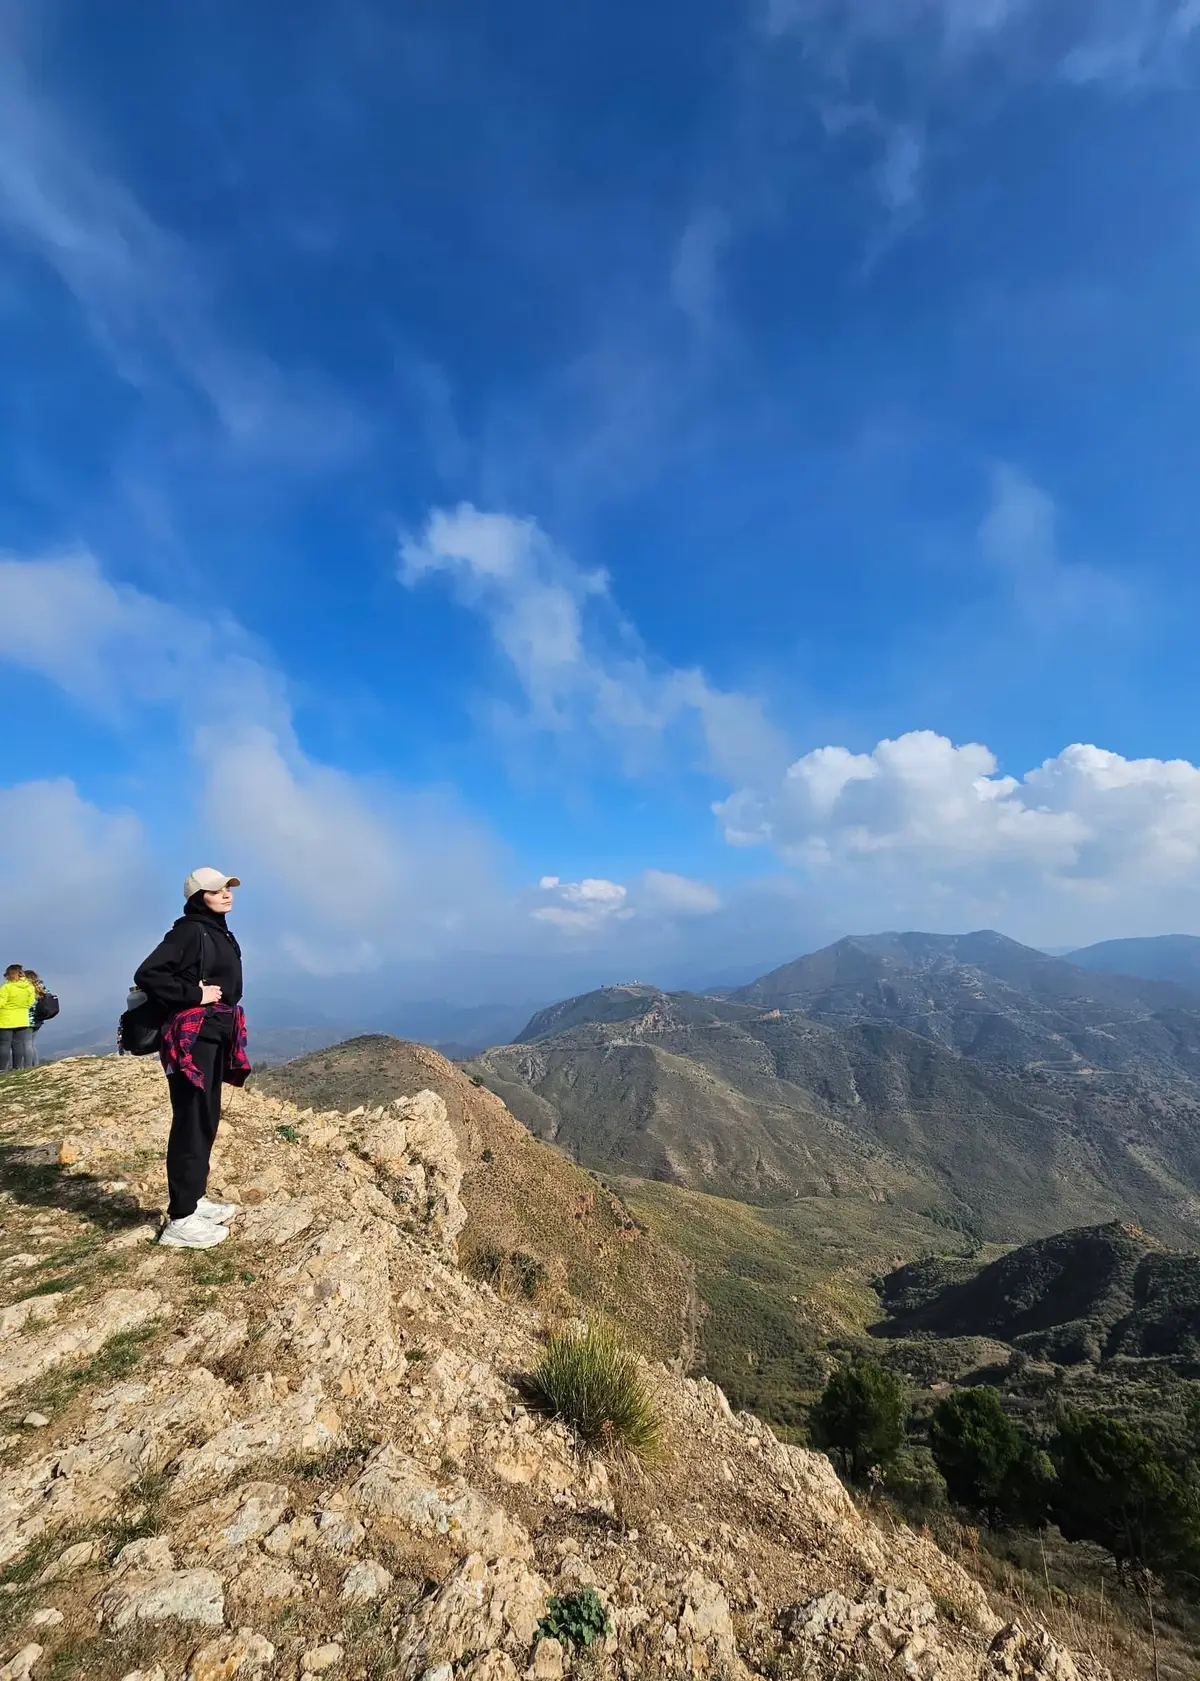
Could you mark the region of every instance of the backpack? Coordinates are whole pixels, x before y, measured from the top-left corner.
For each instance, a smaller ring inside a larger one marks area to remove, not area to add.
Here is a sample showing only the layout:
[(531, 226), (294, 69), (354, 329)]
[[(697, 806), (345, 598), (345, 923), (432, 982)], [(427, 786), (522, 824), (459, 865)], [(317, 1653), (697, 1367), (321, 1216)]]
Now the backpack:
[[(160, 1050), (163, 1027), (173, 1014), (178, 1013), (150, 998), (138, 988), (134, 987), (129, 990), (125, 1010), (119, 1018), (117, 1033), (118, 1055), (148, 1056)], [(200, 984), (211, 953), (208, 943), (211, 936), (201, 923), (199, 929), (201, 940), (201, 957), (197, 979)]]
[(50, 992), (44, 992), (38, 996), (33, 1007), (33, 1026), (39, 1026), (57, 1016), (61, 1010), (58, 998)]

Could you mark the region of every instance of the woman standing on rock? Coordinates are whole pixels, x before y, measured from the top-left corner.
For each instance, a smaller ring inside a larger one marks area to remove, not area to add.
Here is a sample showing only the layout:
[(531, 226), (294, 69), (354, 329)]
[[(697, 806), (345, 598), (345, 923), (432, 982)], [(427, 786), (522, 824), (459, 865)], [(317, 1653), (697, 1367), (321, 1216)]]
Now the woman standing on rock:
[(211, 1150), (219, 1127), (223, 1083), (241, 1086), (251, 1070), (245, 1051), (246, 1033), (241, 1001), (243, 984), (240, 947), (225, 923), (239, 879), (205, 866), (189, 874), (184, 886), (185, 912), (135, 973), (135, 985), (166, 1014), (161, 1040), (161, 1056), (171, 1095), (172, 1121), (166, 1160), (169, 1195), (168, 1222), (159, 1241), (170, 1247), (209, 1248), (228, 1238), (227, 1222), (238, 1212), (236, 1204), (211, 1202), (206, 1195)]

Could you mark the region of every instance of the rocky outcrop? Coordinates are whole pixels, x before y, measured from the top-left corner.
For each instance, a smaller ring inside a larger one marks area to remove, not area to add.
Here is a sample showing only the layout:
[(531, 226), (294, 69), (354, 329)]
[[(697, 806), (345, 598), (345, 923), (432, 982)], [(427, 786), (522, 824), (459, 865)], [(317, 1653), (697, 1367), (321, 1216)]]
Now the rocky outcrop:
[[(679, 1677), (893, 1676), (904, 1681), (1077, 1681), (1089, 1673), (1039, 1629), (1001, 1625), (980, 1588), (926, 1538), (901, 1527), (882, 1532), (853, 1504), (824, 1458), (783, 1444), (755, 1417), (734, 1414), (719, 1388), (646, 1364), (665, 1423), (666, 1455), (649, 1473), (581, 1456), (567, 1428), (531, 1414), (518, 1384), (539, 1354), (540, 1318), (460, 1273), (455, 1258), (464, 1220), (458, 1148), (442, 1097), (426, 1091), (352, 1114), (303, 1112), (248, 1089), (231, 1100), (213, 1186), (244, 1205), (229, 1244), (195, 1256), (142, 1243), (167, 1122), (157, 1071), (127, 1062), (78, 1060), (37, 1071), (0, 1110), (0, 1129), (56, 1163), (57, 1182), (24, 1202), (19, 1187), (5, 1199), (0, 1332), (11, 1415), (47, 1421), (11, 1429), (0, 1474), (0, 1555), (12, 1587), (0, 1603), (0, 1678), (70, 1673), (71, 1651), (95, 1650), (105, 1680), (178, 1681), (393, 1675), (401, 1681), (560, 1681), (571, 1673), (616, 1681)], [(546, 1617), (581, 1594), (599, 1597), (604, 1625), (586, 1655), (546, 1630)], [(72, 1162), (57, 1160), (69, 1131)]]

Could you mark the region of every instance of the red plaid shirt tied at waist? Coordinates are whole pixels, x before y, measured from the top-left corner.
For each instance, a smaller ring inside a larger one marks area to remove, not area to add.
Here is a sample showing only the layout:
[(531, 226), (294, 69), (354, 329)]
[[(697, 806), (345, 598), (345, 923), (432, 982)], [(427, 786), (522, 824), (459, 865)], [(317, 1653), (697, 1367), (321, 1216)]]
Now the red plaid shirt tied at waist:
[(240, 1004), (236, 1006), (220, 1004), (193, 1007), (174, 1015), (162, 1028), (160, 1054), (164, 1070), (168, 1075), (180, 1073), (198, 1088), (204, 1089), (203, 1074), (194, 1061), (194, 1047), (209, 1010), (218, 1015), (232, 1015), (234, 1032), (227, 1044), (223, 1080), (232, 1086), (239, 1087), (244, 1084), (251, 1071), (246, 1049), (247, 1037), (245, 1014)]

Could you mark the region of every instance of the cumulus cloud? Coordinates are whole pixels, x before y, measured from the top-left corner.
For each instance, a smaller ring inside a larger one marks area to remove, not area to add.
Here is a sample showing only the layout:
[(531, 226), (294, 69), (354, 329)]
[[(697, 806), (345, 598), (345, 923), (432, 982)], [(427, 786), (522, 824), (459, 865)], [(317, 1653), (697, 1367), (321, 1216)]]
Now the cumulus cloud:
[(536, 907), (531, 914), (536, 921), (546, 923), (570, 933), (593, 933), (615, 920), (626, 920), (635, 913), (627, 903), (628, 889), (623, 885), (599, 878), (586, 878), (578, 882), (563, 883), (556, 877), (544, 877), (541, 884), (542, 892), (553, 896), (553, 902)]
[(577, 882), (564, 882), (557, 876), (543, 876), (538, 889), (547, 902), (536, 905), (531, 914), (535, 921), (548, 924), (570, 935), (595, 935), (616, 925), (634, 921), (672, 921), (710, 914), (721, 907), (720, 897), (709, 884), (669, 872), (648, 868), (629, 886), (600, 878), (587, 878)]
[(1200, 912), (1200, 768), (1184, 760), (1129, 759), (1091, 745), (1074, 744), (1018, 778), (1000, 774), (995, 755), (980, 743), (958, 745), (929, 730), (880, 742), (869, 754), (826, 746), (799, 758), (773, 790), (741, 790), (715, 808), (727, 840), (738, 846), (765, 845), (805, 872), (820, 892), (858, 910), (866, 927), (874, 914), (893, 924), (903, 911), (943, 925), (958, 915), (1022, 928), (1028, 938), (1089, 938), (1098, 926), (1134, 931), (1186, 922)]
[(448, 579), (460, 604), (480, 614), (520, 685), (526, 707), (521, 720), (530, 729), (581, 738), (588, 732), (617, 751), (627, 771), (654, 764), (667, 733), (697, 732), (706, 768), (731, 779), (783, 759), (780, 741), (753, 697), (714, 687), (700, 670), (654, 665), (642, 651), (632, 627), (615, 610), (605, 573), (583, 569), (549, 539), (535, 520), (480, 510), (466, 502), (451, 510), (434, 510), (420, 535), (401, 540), (399, 579), (410, 588), (436, 575)]

